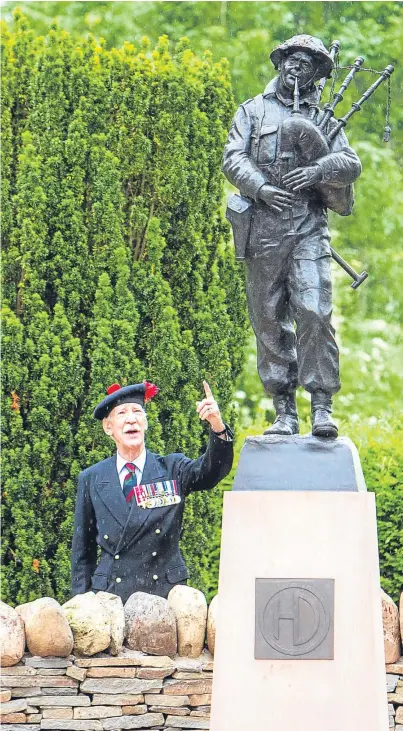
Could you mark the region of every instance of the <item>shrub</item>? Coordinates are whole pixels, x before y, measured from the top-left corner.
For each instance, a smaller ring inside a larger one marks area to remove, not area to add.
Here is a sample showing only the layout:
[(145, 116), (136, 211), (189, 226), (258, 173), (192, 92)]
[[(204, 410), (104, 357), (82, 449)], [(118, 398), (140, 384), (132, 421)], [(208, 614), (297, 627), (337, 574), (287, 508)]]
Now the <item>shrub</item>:
[[(227, 416), (234, 382), (241, 368), (245, 311), (242, 282), (229, 242), (228, 229), (220, 211), (223, 191), (219, 160), (234, 107), (226, 62), (213, 63), (209, 54), (198, 60), (183, 39), (171, 54), (166, 36), (151, 51), (146, 38), (139, 49), (126, 42), (122, 49), (109, 49), (91, 38), (78, 44), (67, 33), (53, 26), (45, 37), (36, 37), (18, 11), (13, 34), (3, 28), (3, 235), (4, 239), (3, 380), (3, 599), (10, 603), (27, 601), (46, 594), (65, 602), (70, 590), (70, 546), (77, 475), (81, 469), (113, 452), (91, 412), (111, 382), (130, 383), (146, 379), (160, 385), (160, 395), (149, 408), (149, 447), (154, 450), (181, 451), (196, 457), (207, 438), (194, 408), (206, 377)], [(219, 493), (193, 495), (186, 510), (182, 545), (193, 585), (206, 590), (205, 551), (220, 518)]]

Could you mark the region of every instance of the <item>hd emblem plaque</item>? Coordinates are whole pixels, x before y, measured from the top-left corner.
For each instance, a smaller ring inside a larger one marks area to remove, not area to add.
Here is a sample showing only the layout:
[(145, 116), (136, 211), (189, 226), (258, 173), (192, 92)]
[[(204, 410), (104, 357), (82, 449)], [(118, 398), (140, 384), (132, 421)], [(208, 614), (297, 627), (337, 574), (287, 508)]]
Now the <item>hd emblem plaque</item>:
[(334, 579), (273, 579), (257, 578), (255, 589), (255, 659), (283, 659), (302, 660), (313, 659), (330, 660), (334, 659)]

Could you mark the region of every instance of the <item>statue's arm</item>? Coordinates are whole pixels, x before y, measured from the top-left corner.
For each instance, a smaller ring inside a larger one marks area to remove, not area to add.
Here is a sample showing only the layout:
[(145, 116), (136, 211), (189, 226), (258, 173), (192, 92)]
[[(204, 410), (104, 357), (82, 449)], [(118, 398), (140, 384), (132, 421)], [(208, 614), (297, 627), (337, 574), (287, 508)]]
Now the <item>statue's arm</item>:
[(252, 123), (250, 115), (244, 105), (241, 105), (236, 112), (228, 137), (224, 150), (222, 170), (227, 178), (233, 185), (239, 189), (242, 194), (257, 200), (260, 188), (267, 182), (266, 178), (256, 165), (251, 156)]
[(347, 137), (342, 129), (331, 142), (331, 151), (326, 155), (316, 160), (316, 164), (320, 167), (322, 174), (321, 182), (328, 184), (332, 187), (343, 187), (352, 183), (358, 178), (361, 173), (362, 169), (360, 160), (358, 156), (350, 146)]

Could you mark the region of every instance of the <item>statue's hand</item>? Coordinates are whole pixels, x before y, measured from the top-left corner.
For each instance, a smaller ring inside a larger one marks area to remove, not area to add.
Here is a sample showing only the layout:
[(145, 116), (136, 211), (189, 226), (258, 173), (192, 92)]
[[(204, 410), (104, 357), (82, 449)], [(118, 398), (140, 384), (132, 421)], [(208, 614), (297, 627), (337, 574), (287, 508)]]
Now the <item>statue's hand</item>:
[(293, 192), (296, 192), (304, 188), (307, 188), (320, 181), (322, 177), (322, 171), (318, 165), (306, 167), (300, 167), (295, 169), (283, 176), (282, 183)]
[(259, 198), (265, 202), (269, 208), (277, 212), (281, 212), (292, 207), (292, 203), (295, 198), (293, 194), (287, 191), (265, 183), (259, 190)]

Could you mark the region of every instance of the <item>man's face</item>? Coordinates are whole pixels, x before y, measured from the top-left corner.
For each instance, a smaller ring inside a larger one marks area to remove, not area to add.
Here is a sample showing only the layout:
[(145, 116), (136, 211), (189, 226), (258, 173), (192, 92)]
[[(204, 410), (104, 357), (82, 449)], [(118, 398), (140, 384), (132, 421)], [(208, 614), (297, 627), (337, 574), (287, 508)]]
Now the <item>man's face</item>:
[(298, 79), (298, 84), (300, 88), (310, 81), (314, 75), (316, 69), (316, 65), (313, 56), (305, 52), (299, 51), (295, 51), (281, 60), (280, 67), (280, 74), (283, 84), (290, 90), (294, 88), (295, 80), (296, 76)]
[(105, 433), (109, 435), (114, 440), (120, 455), (129, 459), (134, 459), (144, 448), (145, 433), (147, 426), (147, 418), (144, 410), (140, 404), (136, 403), (124, 403), (113, 408), (109, 415), (103, 421), (103, 426)]

